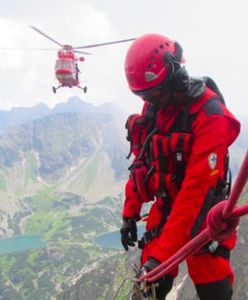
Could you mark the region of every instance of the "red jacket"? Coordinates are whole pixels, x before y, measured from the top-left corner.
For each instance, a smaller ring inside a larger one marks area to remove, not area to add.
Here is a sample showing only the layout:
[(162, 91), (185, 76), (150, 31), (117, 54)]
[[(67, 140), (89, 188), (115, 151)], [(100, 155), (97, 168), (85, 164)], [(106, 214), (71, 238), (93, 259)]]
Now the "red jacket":
[[(226, 173), (225, 166), (228, 148), (238, 136), (240, 129), (240, 124), (220, 100), (217, 100), (218, 95), (207, 87), (201, 98), (191, 103), (188, 116), (191, 120), (190, 129), (185, 132), (178, 132), (175, 123), (179, 124), (184, 121), (177, 118), (183, 111), (170, 106), (157, 112), (155, 123), (157, 130), (149, 141), (149, 154), (143, 154), (141, 161), (149, 159), (149, 164), (141, 167), (145, 175), (149, 168), (153, 170), (147, 181), (140, 186), (146, 190), (146, 195), (139, 193), (139, 187), (137, 190), (137, 178), (131, 175), (126, 185), (126, 197), (123, 209), (123, 217), (132, 218), (139, 218), (143, 202), (154, 201), (148, 217), (147, 230), (150, 230), (159, 225), (163, 216), (163, 192), (169, 196), (171, 209), (169, 217), (161, 232), (158, 243), (149, 255), (161, 261), (165, 261), (186, 243), (205, 226), (205, 219), (207, 212), (213, 204), (213, 195), (218, 187), (219, 183), (223, 181)], [(140, 161), (139, 155), (149, 131), (141, 139), (141, 148), (133, 144), (134, 162)], [(181, 180), (176, 177), (178, 165), (180, 168), (180, 159), (185, 163)], [(149, 126), (149, 122), (141, 126), (141, 130), (144, 134)], [(146, 115), (147, 105), (145, 103), (141, 117)], [(142, 175), (138, 180), (142, 180)], [(170, 129), (174, 126), (174, 130)]]

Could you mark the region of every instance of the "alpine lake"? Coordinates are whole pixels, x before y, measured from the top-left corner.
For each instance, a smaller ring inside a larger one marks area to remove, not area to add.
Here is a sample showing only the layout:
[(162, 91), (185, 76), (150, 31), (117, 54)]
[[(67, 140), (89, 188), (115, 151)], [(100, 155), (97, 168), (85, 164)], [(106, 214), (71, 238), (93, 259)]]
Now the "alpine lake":
[(20, 235), (8, 238), (0, 239), (0, 255), (6, 254), (33, 249), (42, 248), (46, 246), (46, 245), (43, 241), (41, 236), (39, 235)]

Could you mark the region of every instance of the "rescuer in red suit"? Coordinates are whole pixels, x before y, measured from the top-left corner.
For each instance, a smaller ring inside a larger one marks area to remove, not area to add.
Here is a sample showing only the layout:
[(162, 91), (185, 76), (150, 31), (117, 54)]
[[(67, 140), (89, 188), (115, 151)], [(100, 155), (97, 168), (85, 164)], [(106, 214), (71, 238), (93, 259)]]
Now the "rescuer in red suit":
[[(130, 142), (130, 152), (134, 157), (130, 170), (130, 175), (125, 188), (125, 199), (122, 216), (121, 240), (126, 252), (137, 240), (137, 231), (136, 222), (141, 219), (141, 210), (144, 203), (153, 201), (147, 218), (146, 231), (139, 243), (142, 250), (140, 275), (150, 271), (169, 258), (192, 238), (205, 228), (207, 212), (218, 202), (227, 198), (230, 185), (228, 178), (228, 148), (236, 139), (240, 130), (240, 124), (226, 107), (222, 96), (214, 81), (208, 77), (196, 78), (190, 77), (183, 65), (184, 61), (181, 45), (160, 34), (147, 34), (135, 40), (130, 47), (127, 53), (125, 63), (125, 72), (129, 87), (133, 93), (141, 97), (144, 101), (142, 113), (131, 115), (128, 119), (126, 125), (128, 133), (127, 138)], [(231, 300), (234, 275), (229, 262), (230, 252), (234, 247), (236, 242), (236, 232), (222, 242), (212, 241), (187, 258), (188, 272), (196, 288), (197, 294), (201, 300)], [(160, 300), (164, 299), (173, 286), (173, 280), (179, 271), (175, 269), (160, 280), (156, 290), (156, 297)]]

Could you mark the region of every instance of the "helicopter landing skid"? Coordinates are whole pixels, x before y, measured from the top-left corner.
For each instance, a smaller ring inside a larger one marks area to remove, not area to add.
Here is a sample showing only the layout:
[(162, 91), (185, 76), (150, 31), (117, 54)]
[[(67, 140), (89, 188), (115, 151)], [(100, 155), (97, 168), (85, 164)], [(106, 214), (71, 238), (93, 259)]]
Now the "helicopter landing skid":
[(56, 94), (57, 89), (60, 89), (58, 88), (62, 87), (62, 85), (58, 86), (57, 88), (55, 87), (53, 85), (52, 89), (54, 94)]
[[(56, 92), (60, 87), (61, 89), (62, 85), (59, 85), (57, 88), (53, 86), (52, 89), (54, 94), (56, 94)], [(78, 86), (76, 86), (84, 91), (84, 93), (87, 93), (87, 86), (84, 87)]]
[(87, 86), (84, 87), (78, 86), (78, 88), (82, 89), (84, 92), (85, 93), (87, 93)]

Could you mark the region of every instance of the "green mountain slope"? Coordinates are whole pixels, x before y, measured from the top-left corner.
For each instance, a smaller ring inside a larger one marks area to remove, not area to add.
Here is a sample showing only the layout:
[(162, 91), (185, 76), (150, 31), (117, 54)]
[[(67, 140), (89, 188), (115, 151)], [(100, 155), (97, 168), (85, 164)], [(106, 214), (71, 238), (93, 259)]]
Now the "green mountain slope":
[[(52, 299), (58, 294), (68, 289), (71, 281), (98, 260), (115, 255), (118, 250), (104, 250), (98, 247), (95, 243), (96, 236), (105, 232), (118, 229), (120, 225), (122, 194), (124, 185), (123, 181), (127, 174), (127, 163), (125, 159), (128, 149), (123, 130), (125, 119), (115, 108), (110, 105), (95, 108), (89, 105), (85, 111), (77, 100), (72, 100), (73, 107), (72, 112), (67, 104), (57, 108), (53, 113), (12, 128), (1, 137), (0, 146), (0, 235), (4, 237), (19, 235), (39, 235), (46, 247), (0, 255), (0, 298), (15, 300)], [(75, 108), (79, 108), (79, 112), (75, 113)]]
[(45, 189), (61, 192), (71, 192), (83, 196), (90, 202), (98, 201), (106, 196), (117, 196), (123, 183), (122, 179), (126, 177), (127, 163), (124, 158), (127, 152), (127, 145), (124, 141), (123, 136), (115, 124), (114, 116), (105, 112), (92, 115), (69, 113), (61, 113), (48, 116), (22, 125), (10, 131), (2, 137), (0, 145), (0, 209), (11, 217), (22, 208), (22, 199), (36, 194)]
[[(125, 160), (128, 150), (124, 130), (125, 116), (114, 106), (107, 104), (98, 108), (83, 104), (77, 99), (71, 99), (68, 103), (60, 105), (42, 117), (34, 119), (17, 127), (13, 126), (0, 137), (0, 237), (20, 235), (39, 235), (46, 247), (0, 255), (0, 299), (11, 300), (44, 300), (57, 299), (111, 300), (116, 296), (116, 300), (122, 299), (130, 289), (130, 284), (123, 281), (124, 277), (130, 278), (123, 261), (123, 250), (103, 249), (96, 245), (95, 238), (103, 233), (119, 230), (120, 226), (124, 183), (129, 162)], [(239, 157), (235, 149), (234, 156)]]

